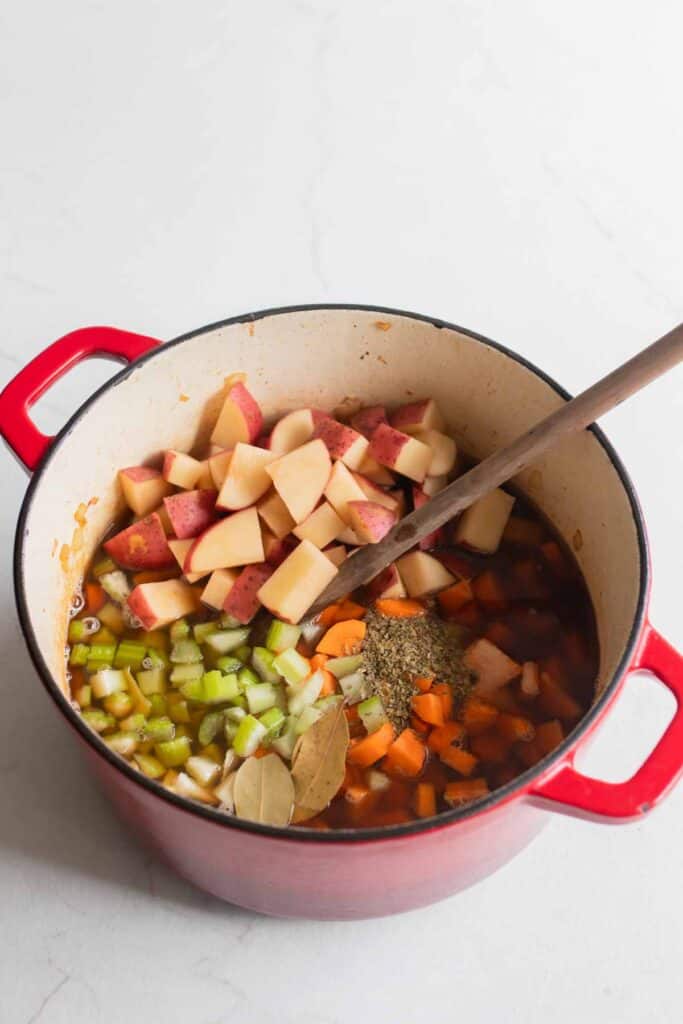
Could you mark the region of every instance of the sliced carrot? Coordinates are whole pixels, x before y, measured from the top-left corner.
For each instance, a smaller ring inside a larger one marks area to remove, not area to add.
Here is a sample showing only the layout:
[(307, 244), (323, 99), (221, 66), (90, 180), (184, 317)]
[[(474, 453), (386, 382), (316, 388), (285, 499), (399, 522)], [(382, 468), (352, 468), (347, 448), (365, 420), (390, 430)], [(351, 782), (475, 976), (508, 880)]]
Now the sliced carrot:
[(89, 615), (96, 615), (106, 602), (107, 596), (100, 583), (88, 582), (85, 585), (85, 602), (86, 610)]
[(457, 804), (466, 803), (478, 798), (485, 796), (490, 792), (486, 780), (482, 778), (459, 781), (448, 783), (444, 792), (444, 797), (446, 801), (452, 804)]
[(410, 719), (410, 727), (418, 734), (426, 736), (430, 733), (430, 725), (429, 725), (414, 714)]
[(435, 787), (430, 783), (423, 782), (416, 785), (415, 798), (415, 812), (419, 818), (423, 818), (430, 817), (436, 814), (436, 796)]
[(413, 777), (419, 775), (423, 768), (426, 757), (426, 747), (422, 740), (410, 729), (405, 729), (388, 748), (386, 762), (389, 769), (409, 777)]
[(536, 730), (532, 722), (528, 719), (519, 715), (504, 712), (498, 715), (495, 725), (497, 730), (506, 740), (529, 742), (534, 738)]
[(451, 718), (453, 711), (453, 695), (451, 687), (446, 683), (437, 683), (432, 687), (432, 692), (439, 697), (442, 705), (444, 721)]
[(427, 742), (428, 748), (434, 752), (438, 753), (457, 742), (462, 742), (465, 736), (465, 731), (464, 727), (461, 723), (453, 721), (449, 721), (439, 728), (433, 729), (430, 734)]
[(319, 669), (323, 677), (323, 684), (320, 692), (320, 696), (328, 696), (337, 693), (337, 679), (331, 672), (325, 669)]
[(459, 747), (453, 746), (449, 746), (442, 750), (439, 754), (441, 761), (449, 767), (461, 774), (467, 777), (472, 775), (478, 763), (477, 758), (470, 752)]
[(177, 578), (179, 574), (177, 570), (149, 570), (136, 573), (131, 577), (135, 586), (146, 583), (155, 582), (161, 582)]
[(493, 705), (474, 696), (470, 696), (466, 700), (463, 707), (462, 716), (462, 720), (465, 727), (468, 732), (473, 735), (488, 729), (498, 716), (498, 710)]
[(488, 731), (472, 737), (470, 741), (471, 752), (482, 761), (495, 764), (505, 762), (511, 746), (510, 742), (494, 731)]
[(486, 608), (493, 609), (505, 607), (507, 603), (507, 597), (502, 583), (496, 574), (491, 570), (487, 570), (472, 581), (472, 590), (477, 600)]
[(437, 600), (442, 611), (447, 615), (451, 613), (459, 611), (462, 607), (473, 600), (473, 592), (470, 580), (464, 579), (437, 594)]
[(549, 673), (544, 671), (540, 674), (539, 687), (539, 703), (542, 709), (548, 714), (566, 721), (573, 722), (581, 716), (582, 710), (577, 701), (569, 694), (563, 688)]
[(349, 750), (348, 761), (352, 764), (368, 767), (384, 756), (391, 747), (394, 739), (394, 730), (390, 723), (386, 722), (375, 732), (358, 741)]
[(424, 694), (413, 697), (411, 703), (412, 708), (421, 719), (431, 725), (438, 726), (442, 726), (444, 722), (443, 706), (440, 697), (435, 694)]
[(431, 688), (434, 681), (433, 677), (417, 677), (414, 681), (414, 685), (423, 693), (428, 692)]
[(266, 756), (270, 753), (270, 749), (260, 746), (255, 751), (252, 756), (258, 759)]
[(560, 722), (556, 719), (544, 723), (536, 727), (536, 736), (538, 744), (543, 754), (549, 753), (559, 745), (564, 737), (564, 731)]
[(407, 598), (387, 598), (383, 599), (378, 599), (375, 603), (375, 608), (378, 613), (394, 618), (413, 617), (424, 615), (426, 612), (425, 606), (419, 601)]
[(351, 619), (356, 619), (360, 618), (365, 614), (367, 609), (363, 606), (347, 598), (340, 602), (334, 603), (326, 608), (318, 615), (317, 620), (321, 625), (329, 627), (339, 622)]
[(311, 663), (311, 667), (313, 671), (314, 671), (320, 668), (324, 668), (329, 658), (327, 654), (316, 653), (310, 659)]
[(334, 624), (325, 634), (316, 649), (317, 653), (327, 654), (333, 657), (339, 657), (354, 654), (359, 651), (366, 634), (366, 624), (362, 621), (355, 618)]

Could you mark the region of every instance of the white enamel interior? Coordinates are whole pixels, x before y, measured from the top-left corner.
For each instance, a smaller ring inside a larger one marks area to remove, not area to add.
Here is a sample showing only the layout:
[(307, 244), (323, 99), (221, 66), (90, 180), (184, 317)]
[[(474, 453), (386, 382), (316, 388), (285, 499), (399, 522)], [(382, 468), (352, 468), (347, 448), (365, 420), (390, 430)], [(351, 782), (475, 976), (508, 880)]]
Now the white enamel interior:
[[(357, 310), (329, 309), (276, 314), (251, 322), (215, 328), (161, 352), (99, 398), (78, 421), (46, 466), (26, 521), (24, 565), (30, 619), (43, 655), (60, 687), (65, 688), (64, 653), (66, 610), (87, 560), (122, 505), (114, 479), (118, 467), (151, 461), (168, 447), (189, 451), (205, 443), (221, 401), (223, 377), (238, 370), (248, 373), (249, 386), (269, 417), (306, 404), (331, 410), (347, 396), (361, 396), (366, 403), (398, 403), (428, 394), (436, 398), (462, 448), (481, 458), (519, 435), (563, 401), (553, 389), (532, 371), (496, 349), (460, 333), (405, 316)], [(613, 678), (636, 616), (641, 568), (637, 535), (631, 506), (621, 479), (595, 436), (587, 432), (571, 439), (519, 476), (518, 484), (545, 512), (575, 552), (586, 577), (596, 613), (601, 650), (599, 689)], [(98, 498), (87, 510), (87, 525), (79, 527), (74, 517), (79, 504)]]

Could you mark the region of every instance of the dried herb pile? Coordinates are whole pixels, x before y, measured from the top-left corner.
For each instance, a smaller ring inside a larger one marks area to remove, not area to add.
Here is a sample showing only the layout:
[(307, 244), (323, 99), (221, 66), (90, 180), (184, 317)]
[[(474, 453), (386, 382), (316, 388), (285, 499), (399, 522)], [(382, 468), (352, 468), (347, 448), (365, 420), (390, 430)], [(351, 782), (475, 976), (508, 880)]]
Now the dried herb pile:
[(473, 677), (463, 661), (462, 633), (460, 629), (430, 614), (408, 618), (393, 618), (369, 610), (365, 618), (367, 630), (363, 648), (363, 672), (372, 692), (378, 695), (395, 729), (400, 732), (408, 723), (410, 716), (410, 701), (417, 691), (414, 685), (414, 679), (421, 676), (432, 676), (439, 682), (449, 684), (452, 688), (456, 709), (471, 688)]

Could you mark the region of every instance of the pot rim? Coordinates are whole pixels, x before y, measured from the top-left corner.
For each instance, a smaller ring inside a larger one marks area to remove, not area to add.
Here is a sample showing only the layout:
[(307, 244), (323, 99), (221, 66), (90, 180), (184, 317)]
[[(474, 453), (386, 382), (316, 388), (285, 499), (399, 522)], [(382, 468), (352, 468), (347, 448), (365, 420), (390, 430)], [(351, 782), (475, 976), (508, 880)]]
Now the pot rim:
[(152, 349), (116, 374), (84, 401), (58, 433), (31, 478), (20, 510), (15, 537), (13, 569), (17, 613), (32, 662), (44, 687), (68, 723), (96, 753), (130, 781), (176, 808), (222, 827), (289, 842), (337, 843), (386, 841), (448, 828), (477, 815), (491, 811), (527, 790), (532, 781), (547, 773), (553, 765), (562, 761), (601, 716), (613, 698), (634, 654), (644, 622), (650, 575), (648, 549), (643, 516), (632, 482), (620, 458), (602, 430), (594, 424), (588, 428), (599, 442), (617, 473), (629, 500), (636, 530), (640, 560), (640, 576), (637, 606), (629, 636), (616, 670), (600, 696), (559, 746), (539, 762), (483, 799), (463, 808), (442, 812), (438, 816), (398, 825), (355, 829), (322, 830), (264, 825), (239, 818), (179, 796), (135, 770), (124, 760), (116, 756), (86, 724), (58, 687), (43, 657), (30, 621), (24, 569), (23, 545), (25, 526), (36, 491), (55, 452), (68, 438), (76, 424), (104, 393), (122, 383), (139, 367), (167, 350), (193, 338), (220, 328), (286, 314), (319, 311), (371, 312), (403, 317), (456, 331), (507, 356), (531, 371), (551, 387), (564, 400), (573, 397), (549, 375), (515, 351), (478, 333), (438, 318), (389, 307), (352, 303), (319, 303), (269, 308), (224, 319), (190, 331)]

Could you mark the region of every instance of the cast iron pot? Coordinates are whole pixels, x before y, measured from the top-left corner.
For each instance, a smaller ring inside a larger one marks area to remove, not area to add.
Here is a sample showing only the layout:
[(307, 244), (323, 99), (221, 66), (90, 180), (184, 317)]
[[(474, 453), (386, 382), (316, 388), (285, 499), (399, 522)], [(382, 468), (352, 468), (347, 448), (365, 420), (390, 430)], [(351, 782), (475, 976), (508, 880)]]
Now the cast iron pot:
[[(344, 832), (291, 831), (249, 823), (174, 796), (115, 756), (83, 722), (69, 700), (64, 653), (68, 607), (78, 581), (102, 534), (122, 509), (114, 481), (117, 467), (141, 462), (169, 447), (186, 450), (207, 439), (220, 402), (223, 379), (230, 371), (244, 371), (267, 416), (305, 405), (332, 408), (346, 396), (362, 396), (367, 404), (404, 401), (411, 396), (434, 395), (460, 445), (479, 459), (517, 436), (569, 397), (556, 383), (517, 355), (476, 334), (430, 318), (382, 308), (354, 306), (306, 306), (250, 314), (205, 327), (163, 345), (151, 338), (103, 327), (77, 330), (51, 345), (18, 374), (0, 396), (0, 429), (10, 447), (33, 475), (20, 513), (15, 546), (15, 579), (19, 618), (32, 658), (46, 690), (82, 748), (91, 767), (130, 828), (183, 876), (219, 898), (273, 915), (347, 919), (383, 915), (418, 907), (448, 896), (492, 872), (528, 844), (553, 810), (611, 823), (642, 818), (673, 785), (683, 766), (683, 660), (648, 623), (648, 551), (641, 511), (623, 465), (601, 432), (594, 428), (566, 442), (514, 481), (548, 516), (575, 551), (595, 606), (601, 653), (594, 704), (563, 743), (543, 761), (478, 803), (425, 822)], [(647, 669), (674, 693), (678, 711), (654, 750), (630, 780), (616, 784), (585, 777), (573, 767), (574, 758), (614, 703), (629, 671)], [(43, 437), (29, 418), (29, 406), (71, 366), (94, 355), (114, 357), (131, 364), (85, 402), (56, 438)]]

